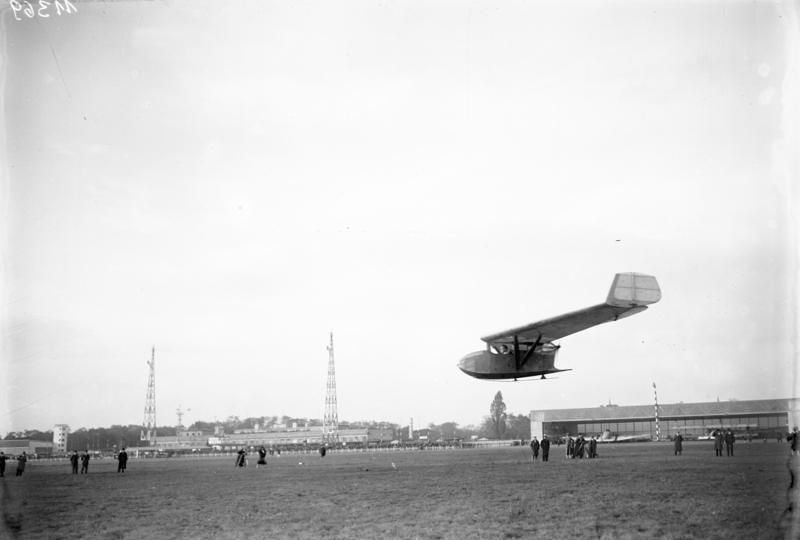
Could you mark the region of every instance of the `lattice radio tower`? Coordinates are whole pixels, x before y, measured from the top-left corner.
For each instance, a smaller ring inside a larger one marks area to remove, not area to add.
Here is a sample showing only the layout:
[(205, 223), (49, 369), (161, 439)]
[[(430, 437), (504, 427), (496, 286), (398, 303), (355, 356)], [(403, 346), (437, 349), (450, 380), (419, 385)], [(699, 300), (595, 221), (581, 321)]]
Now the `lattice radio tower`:
[(155, 364), (154, 353), (155, 350), (153, 346), (150, 361), (148, 362), (149, 372), (148, 384), (146, 401), (144, 411), (144, 420), (140, 438), (143, 441), (147, 441), (152, 445), (156, 445), (156, 412), (155, 389), (155, 373), (154, 368)]
[(325, 442), (336, 442), (338, 439), (338, 419), (336, 390), (335, 373), (333, 335), (331, 331), (330, 336), (330, 343), (327, 349), (329, 353), (328, 372), (326, 390), (325, 406), (322, 435)]

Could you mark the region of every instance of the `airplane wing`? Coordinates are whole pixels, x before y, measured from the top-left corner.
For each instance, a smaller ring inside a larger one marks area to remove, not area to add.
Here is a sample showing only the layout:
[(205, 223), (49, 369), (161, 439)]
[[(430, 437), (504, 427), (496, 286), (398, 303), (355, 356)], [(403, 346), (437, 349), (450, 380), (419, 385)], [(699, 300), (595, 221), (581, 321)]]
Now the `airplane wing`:
[(515, 339), (523, 343), (547, 343), (603, 323), (613, 321), (644, 311), (648, 305), (660, 301), (661, 293), (655, 277), (636, 273), (619, 273), (615, 277), (605, 303), (597, 305), (483, 337), (481, 339), (487, 343), (511, 345)]

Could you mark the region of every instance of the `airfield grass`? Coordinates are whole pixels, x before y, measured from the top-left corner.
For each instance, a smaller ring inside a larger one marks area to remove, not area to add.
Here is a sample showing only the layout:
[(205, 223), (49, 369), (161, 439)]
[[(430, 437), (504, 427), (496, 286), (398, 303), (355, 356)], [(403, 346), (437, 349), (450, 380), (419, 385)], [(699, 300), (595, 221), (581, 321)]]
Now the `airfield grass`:
[(564, 447), (553, 446), (549, 463), (533, 462), (527, 447), (347, 453), (333, 452), (323, 459), (316, 454), (290, 454), (269, 458), (267, 467), (234, 468), (233, 457), (130, 459), (127, 473), (117, 474), (115, 460), (92, 460), (89, 475), (71, 475), (68, 461), (31, 462), (23, 477), (14, 477), (14, 461), (0, 480), (3, 525), (0, 534), (10, 538), (215, 538), (226, 539), (255, 538), (588, 538), (785, 538), (787, 533), (781, 528), (789, 484), (788, 445), (771, 442), (736, 443), (736, 457), (715, 457), (710, 442), (685, 443), (683, 456), (673, 457), (671, 445), (659, 443), (600, 445), (598, 459), (565, 460)]

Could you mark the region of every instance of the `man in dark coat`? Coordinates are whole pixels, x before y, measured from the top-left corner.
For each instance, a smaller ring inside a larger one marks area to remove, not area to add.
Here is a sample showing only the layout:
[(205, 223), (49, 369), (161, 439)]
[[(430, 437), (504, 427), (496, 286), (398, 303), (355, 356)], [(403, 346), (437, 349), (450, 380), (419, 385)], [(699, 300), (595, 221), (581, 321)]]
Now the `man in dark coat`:
[(597, 442), (596, 437), (592, 436), (589, 442), (589, 457), (592, 458), (596, 458), (597, 454)]
[(724, 436), (724, 440), (726, 448), (726, 452), (727, 456), (732, 457), (734, 454), (734, 450), (735, 436), (732, 430), (728, 429)]
[(70, 461), (72, 470), (72, 474), (78, 474), (78, 467), (79, 457), (77, 451), (73, 451), (73, 452), (70, 456)]
[(575, 443), (575, 441), (570, 437), (572, 436), (567, 435), (566, 442), (566, 458), (568, 459), (572, 459), (574, 455)]
[(542, 441), (541, 440), (542, 460), (543, 462), (547, 462), (549, 458), (550, 441), (545, 434)]
[(90, 458), (88, 451), (85, 451), (81, 456), (81, 468), (80, 472), (83, 474), (88, 474), (88, 469)]
[(533, 438), (530, 444), (531, 449), (532, 453), (532, 457), (533, 461), (539, 460), (538, 459), (539, 452), (540, 446), (540, 444), (536, 437), (533, 437)]
[(24, 450), (21, 455), (17, 457), (17, 463), (16, 476), (22, 476), (25, 469), (25, 465), (27, 460), (27, 456)]
[(579, 435), (576, 440), (573, 452), (574, 457), (579, 457), (577, 458), (584, 459), (585, 444), (585, 440), (583, 435)]
[(0, 477), (3, 477), (6, 465), (7, 456), (1, 451), (0, 452)]
[(800, 438), (800, 433), (797, 426), (795, 426), (792, 431), (787, 436), (787, 442), (789, 442), (792, 455), (796, 455), (798, 451), (798, 438)]
[(126, 469), (128, 457), (127, 453), (125, 448), (123, 447), (121, 451), (119, 452), (118, 457), (118, 473), (120, 472), (124, 473)]
[(674, 440), (674, 455), (678, 456), (682, 454), (682, 443), (683, 439), (682, 435), (679, 433), (675, 435)]
[(715, 456), (722, 457), (723, 435), (720, 429), (714, 432), (713, 436), (714, 438), (714, 442)]

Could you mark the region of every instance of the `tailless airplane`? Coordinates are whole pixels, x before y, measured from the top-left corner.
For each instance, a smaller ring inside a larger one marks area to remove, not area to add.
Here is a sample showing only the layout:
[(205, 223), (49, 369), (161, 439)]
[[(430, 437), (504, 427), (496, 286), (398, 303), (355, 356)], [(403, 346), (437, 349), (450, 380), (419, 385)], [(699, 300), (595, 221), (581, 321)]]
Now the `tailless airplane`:
[(662, 295), (655, 276), (636, 273), (617, 273), (614, 278), (606, 302), (601, 304), (490, 335), (481, 338), (486, 344), (486, 349), (468, 354), (459, 361), (458, 367), (466, 374), (479, 379), (514, 379), (537, 376), (544, 379), (546, 375), (568, 370), (555, 368), (555, 358), (560, 346), (552, 342), (567, 336), (606, 322), (615, 321), (646, 310), (648, 305), (658, 302)]

